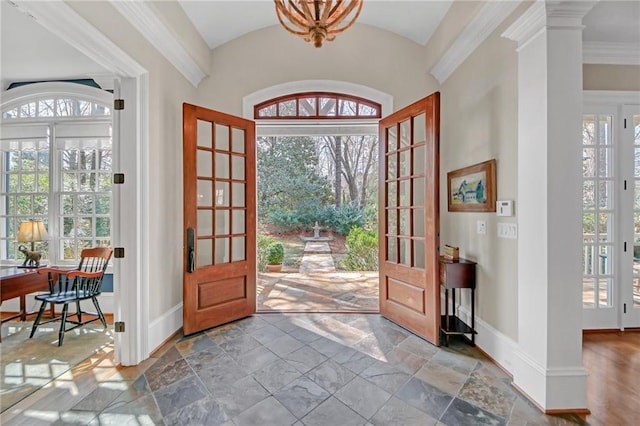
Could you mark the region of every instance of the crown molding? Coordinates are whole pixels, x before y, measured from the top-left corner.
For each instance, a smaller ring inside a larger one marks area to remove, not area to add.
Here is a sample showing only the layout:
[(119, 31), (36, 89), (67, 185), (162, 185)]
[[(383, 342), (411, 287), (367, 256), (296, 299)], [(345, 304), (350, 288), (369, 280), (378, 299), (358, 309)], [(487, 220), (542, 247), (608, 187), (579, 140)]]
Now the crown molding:
[(515, 21), (502, 33), (502, 37), (516, 41), (520, 47), (536, 36), (541, 31), (545, 28), (546, 22), (546, 9), (543, 1), (537, 1), (532, 5)]
[(583, 42), (583, 63), (590, 64), (604, 64), (627, 65), (640, 65), (640, 45), (635, 43), (620, 43), (598, 42)]
[(32, 17), (42, 26), (91, 59), (101, 66), (117, 75), (127, 77), (136, 77), (147, 72), (142, 66), (80, 15), (62, 0), (41, 1), (19, 0), (11, 1), (18, 9)]
[(110, 0), (115, 9), (119, 11), (164, 57), (196, 88), (207, 75), (194, 60), (168, 27), (146, 3), (138, 0)]
[(491, 34), (516, 8), (520, 3), (520, 1), (487, 1), (462, 31), (450, 47), (435, 65), (431, 68), (430, 72), (438, 81), (441, 84), (466, 60), (477, 47), (488, 38)]

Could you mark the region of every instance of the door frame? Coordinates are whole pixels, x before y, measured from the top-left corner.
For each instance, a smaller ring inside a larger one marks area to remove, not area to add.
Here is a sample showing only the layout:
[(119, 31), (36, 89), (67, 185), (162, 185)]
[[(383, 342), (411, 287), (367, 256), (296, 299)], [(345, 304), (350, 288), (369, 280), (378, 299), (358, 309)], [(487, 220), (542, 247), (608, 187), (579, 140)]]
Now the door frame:
[(616, 188), (614, 194), (616, 204), (614, 208), (614, 241), (616, 242), (614, 256), (615, 260), (612, 269), (614, 278), (612, 302), (613, 306), (611, 312), (593, 312), (583, 308), (583, 329), (618, 329), (622, 330), (626, 327), (630, 327), (629, 318), (624, 315), (623, 303), (629, 303), (622, 290), (623, 282), (631, 282), (631, 270), (625, 271), (625, 265), (631, 265), (632, 250), (623, 251), (623, 244), (625, 240), (633, 246), (633, 240), (629, 241), (629, 232), (633, 233), (631, 217), (623, 212), (618, 200), (622, 198), (624, 191), (622, 183), (625, 176), (628, 181), (633, 172), (629, 166), (625, 167), (622, 163), (622, 151), (620, 145), (630, 130), (625, 130), (623, 120), (629, 112), (629, 108), (632, 104), (640, 110), (640, 92), (614, 91), (585, 91), (583, 93), (583, 114), (608, 114), (613, 116), (612, 126), (613, 136), (613, 144), (615, 152), (613, 168), (617, 171), (615, 179)]

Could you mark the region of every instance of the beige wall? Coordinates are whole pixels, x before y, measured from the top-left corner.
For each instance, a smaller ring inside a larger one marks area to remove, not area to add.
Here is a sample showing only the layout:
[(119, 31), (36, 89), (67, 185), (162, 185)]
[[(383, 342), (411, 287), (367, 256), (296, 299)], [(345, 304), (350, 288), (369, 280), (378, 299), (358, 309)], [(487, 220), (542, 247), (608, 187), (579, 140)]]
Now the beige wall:
[(602, 90), (625, 91), (640, 91), (640, 66), (628, 65), (614, 65), (592, 64), (583, 64), (583, 90)]
[(256, 31), (229, 42), (213, 50), (210, 77), (201, 84), (200, 101), (204, 105), (233, 114), (242, 114), (242, 98), (256, 91), (279, 84), (303, 80), (333, 80), (361, 84), (393, 95), (395, 109), (405, 106), (437, 90), (437, 84), (422, 66), (424, 51), (423, 47), (395, 34), (366, 25), (356, 25), (348, 31), (338, 36), (335, 42), (328, 42), (319, 49), (288, 33), (279, 26), (275, 26)]
[[(447, 212), (447, 172), (492, 159), (497, 159), (497, 199), (517, 200), (517, 58), (515, 43), (500, 37), (503, 28), (498, 28), (442, 85), (440, 165), (441, 169), (441, 245), (448, 244), (460, 247), (460, 255), (478, 262), (478, 270), (476, 310), (478, 317), (500, 332), (517, 342), (517, 240), (497, 238), (497, 222), (517, 222), (517, 202), (516, 216), (499, 218), (493, 213)], [(487, 235), (478, 235), (476, 229), (478, 220), (486, 221)]]
[(149, 72), (149, 150), (148, 157), (150, 185), (149, 201), (151, 214), (148, 220), (150, 235), (150, 252), (143, 254), (150, 259), (149, 318), (152, 322), (182, 302), (182, 240), (182, 102), (195, 102), (197, 90), (125, 20), (120, 15), (108, 2), (69, 2), (68, 4), (142, 65)]

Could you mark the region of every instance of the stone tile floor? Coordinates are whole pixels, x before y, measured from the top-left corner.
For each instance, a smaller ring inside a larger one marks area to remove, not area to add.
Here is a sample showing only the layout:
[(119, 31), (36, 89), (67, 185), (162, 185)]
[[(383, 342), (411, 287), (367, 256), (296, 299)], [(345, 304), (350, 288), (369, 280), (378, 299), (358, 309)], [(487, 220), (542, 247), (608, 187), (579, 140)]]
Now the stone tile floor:
[(376, 314), (265, 314), (257, 315), (191, 336), (175, 338), (140, 366), (114, 369), (111, 353), (57, 380), (43, 395), (32, 396), (1, 416), (2, 425), (76, 424), (111, 425), (163, 424), (168, 425), (419, 425), (526, 425), (562, 425), (583, 423), (575, 416), (544, 416), (513, 389), (507, 376), (476, 349), (462, 342), (452, 341), (452, 347), (435, 347)]
[(295, 312), (308, 311), (319, 312), (354, 311), (377, 312), (379, 308), (378, 295), (378, 272), (334, 272), (328, 273), (316, 272), (314, 273), (259, 273), (257, 287), (257, 311), (262, 312), (274, 311), (279, 312)]

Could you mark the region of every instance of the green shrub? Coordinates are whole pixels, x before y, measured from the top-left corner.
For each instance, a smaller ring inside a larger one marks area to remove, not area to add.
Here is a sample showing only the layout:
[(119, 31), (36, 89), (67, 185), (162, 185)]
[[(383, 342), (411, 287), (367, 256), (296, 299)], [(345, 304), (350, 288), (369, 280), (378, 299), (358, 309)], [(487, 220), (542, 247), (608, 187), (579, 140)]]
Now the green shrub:
[(361, 228), (364, 224), (364, 216), (363, 211), (359, 206), (354, 203), (346, 203), (348, 204), (343, 204), (339, 207), (334, 209), (333, 225), (333, 229), (337, 232), (343, 235), (347, 235), (351, 231), (353, 227), (357, 227)]
[(278, 241), (270, 243), (267, 249), (268, 254), (267, 255), (267, 265), (278, 265), (283, 263), (284, 257), (284, 245)]
[(265, 272), (267, 268), (268, 248), (270, 244), (277, 241), (271, 237), (263, 235), (258, 235), (257, 240), (257, 267), (260, 272)]
[(355, 271), (378, 271), (378, 235), (376, 231), (368, 231), (358, 226), (354, 226), (349, 233), (346, 239), (346, 244), (347, 252), (343, 262), (344, 267), (348, 270)]

